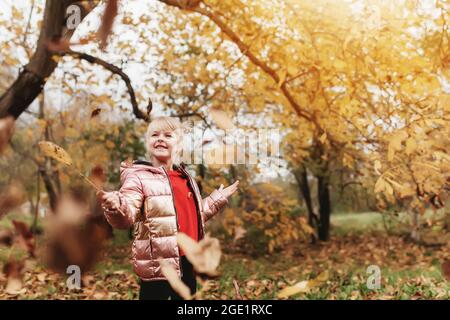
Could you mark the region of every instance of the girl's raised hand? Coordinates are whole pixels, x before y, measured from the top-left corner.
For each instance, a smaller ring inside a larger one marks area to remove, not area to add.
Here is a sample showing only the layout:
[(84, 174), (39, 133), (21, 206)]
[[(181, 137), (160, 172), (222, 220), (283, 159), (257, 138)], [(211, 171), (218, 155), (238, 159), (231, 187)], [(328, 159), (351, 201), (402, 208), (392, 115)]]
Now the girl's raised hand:
[(231, 197), (237, 190), (238, 189), (239, 181), (239, 179), (232, 184), (229, 186), (225, 188), (224, 187), (222, 183), (219, 189), (219, 191), (227, 198)]
[(110, 192), (100, 191), (96, 193), (101, 200), (103, 209), (119, 209), (120, 205), (120, 200), (116, 193), (114, 192)]

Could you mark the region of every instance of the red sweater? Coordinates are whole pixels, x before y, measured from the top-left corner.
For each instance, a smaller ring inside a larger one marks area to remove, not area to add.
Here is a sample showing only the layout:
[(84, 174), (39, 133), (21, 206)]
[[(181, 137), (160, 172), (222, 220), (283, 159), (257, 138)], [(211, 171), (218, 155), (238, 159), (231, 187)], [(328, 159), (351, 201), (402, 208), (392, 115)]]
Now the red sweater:
[[(193, 193), (188, 185), (188, 180), (182, 176), (180, 172), (176, 170), (170, 170), (168, 173), (173, 192), (173, 194), (175, 201), (175, 209), (178, 215), (179, 231), (184, 233), (196, 241), (198, 241), (198, 219), (196, 206)], [(180, 255), (183, 256), (184, 252), (180, 249)]]

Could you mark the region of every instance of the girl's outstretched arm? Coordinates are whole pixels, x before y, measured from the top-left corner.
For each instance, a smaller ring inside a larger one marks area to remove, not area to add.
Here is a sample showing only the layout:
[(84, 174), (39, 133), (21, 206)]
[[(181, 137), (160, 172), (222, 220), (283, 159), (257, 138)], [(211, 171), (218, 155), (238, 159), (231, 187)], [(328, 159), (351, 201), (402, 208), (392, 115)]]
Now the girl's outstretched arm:
[(130, 227), (134, 224), (137, 215), (141, 208), (144, 197), (141, 181), (135, 174), (130, 174), (124, 181), (119, 191), (105, 192), (101, 192), (99, 193), (101, 197), (105, 216), (108, 222), (112, 227), (120, 229), (126, 229)]
[(238, 179), (236, 182), (224, 189), (222, 184), (219, 189), (214, 190), (210, 195), (203, 200), (203, 217), (205, 222), (211, 218), (216, 214), (221, 211), (224, 206), (228, 204), (228, 198), (232, 196), (237, 190), (239, 183)]

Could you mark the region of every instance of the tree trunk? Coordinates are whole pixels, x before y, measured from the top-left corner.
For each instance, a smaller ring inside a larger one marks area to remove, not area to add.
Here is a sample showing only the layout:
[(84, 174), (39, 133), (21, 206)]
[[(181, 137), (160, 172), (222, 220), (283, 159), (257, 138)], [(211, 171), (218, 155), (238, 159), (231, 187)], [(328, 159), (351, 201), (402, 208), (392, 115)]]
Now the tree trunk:
[[(54, 212), (60, 191), (55, 185), (55, 181), (57, 181), (60, 179), (55, 179), (55, 174), (59, 174), (53, 170), (54, 166), (50, 159), (45, 159), (45, 165), (39, 165), (38, 171), (42, 177), (49, 199), (49, 203), (50, 207)], [(39, 119), (45, 119), (45, 96), (43, 92), (39, 97), (39, 116), (38, 114)], [(51, 140), (50, 137), (50, 129), (47, 123), (44, 132), (44, 137), (47, 141)], [(48, 172), (52, 172), (51, 176)], [(50, 169), (47, 168), (50, 167)]]
[[(306, 166), (302, 165), (294, 171), (294, 175), (296, 179), (300, 192), (300, 196), (304, 199), (306, 206), (308, 214), (308, 224), (315, 230), (316, 230), (318, 222), (317, 216), (314, 210), (312, 202), (311, 193), (309, 185), (307, 178), (307, 171)], [(313, 234), (311, 237), (311, 242), (314, 243), (316, 242), (317, 236)]]
[[(41, 92), (48, 78), (53, 72), (57, 65), (56, 61), (52, 59), (52, 53), (47, 48), (47, 44), (49, 40), (54, 40), (59, 38), (70, 39), (75, 29), (69, 30), (66, 25), (66, 12), (68, 7), (73, 4), (77, 4), (80, 1), (68, 0), (47, 0), (45, 5), (44, 16), (36, 49), (28, 64), (23, 69), (15, 81), (0, 98), (0, 118), (11, 115), (17, 118), (23, 113)], [(95, 4), (87, 11), (81, 3), (79, 7), (81, 11), (80, 22), (95, 6)]]
[(52, 182), (50, 177), (45, 169), (46, 168), (40, 168), (39, 171), (42, 177), (47, 193), (49, 197), (49, 204), (51, 209), (53, 210), (56, 208), (56, 204), (58, 199), (58, 195)]
[(36, 188), (37, 192), (36, 193), (36, 202), (33, 214), (33, 221), (32, 225), (31, 230), (33, 233), (37, 233), (37, 226), (39, 213), (40, 205), (40, 191), (41, 193), (40, 186), (40, 175), (39, 168), (38, 168), (36, 176), (37, 178), (36, 185), (37, 183)]
[(411, 237), (416, 243), (420, 243), (421, 239), (420, 228), (420, 214), (418, 210), (414, 209), (413, 208), (412, 215), (412, 224)]
[(319, 239), (322, 241), (328, 241), (329, 239), (330, 224), (331, 206), (329, 186), (329, 181), (328, 177), (319, 176), (317, 177), (318, 185), (318, 190), (319, 212), (320, 221), (319, 226)]

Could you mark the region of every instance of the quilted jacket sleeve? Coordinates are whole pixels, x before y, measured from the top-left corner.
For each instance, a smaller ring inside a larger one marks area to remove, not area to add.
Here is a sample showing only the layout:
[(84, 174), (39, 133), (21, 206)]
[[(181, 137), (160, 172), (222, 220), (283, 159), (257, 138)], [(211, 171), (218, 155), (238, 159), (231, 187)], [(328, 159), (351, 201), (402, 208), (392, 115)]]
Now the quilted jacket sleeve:
[(140, 210), (144, 199), (144, 195), (141, 182), (136, 174), (130, 174), (124, 181), (119, 191), (114, 191), (118, 196), (120, 200), (120, 210), (105, 210), (104, 213), (108, 222), (112, 227), (120, 229), (126, 229), (130, 227), (134, 224), (136, 217)]
[(203, 199), (203, 213), (202, 211), (203, 218), (205, 222), (211, 218), (216, 214), (222, 210), (228, 203), (228, 199), (218, 190), (216, 189), (207, 197)]

